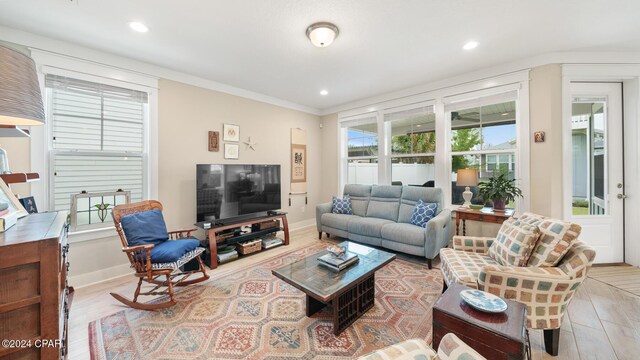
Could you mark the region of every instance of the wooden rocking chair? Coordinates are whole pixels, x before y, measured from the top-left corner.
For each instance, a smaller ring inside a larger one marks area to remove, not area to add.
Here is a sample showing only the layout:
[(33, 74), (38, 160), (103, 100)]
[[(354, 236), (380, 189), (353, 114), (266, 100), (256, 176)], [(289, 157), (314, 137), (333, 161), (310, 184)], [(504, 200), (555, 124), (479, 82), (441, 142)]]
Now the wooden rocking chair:
[[(115, 206), (112, 211), (112, 215), (117, 232), (120, 237), (123, 246), (122, 250), (128, 257), (132, 267), (135, 271), (135, 275), (139, 280), (132, 300), (113, 292), (110, 294), (117, 300), (135, 309), (148, 310), (153, 310), (170, 307), (176, 304), (174, 297), (174, 286), (185, 286), (207, 280), (208, 276), (200, 256), (206, 249), (198, 247), (180, 256), (175, 262), (154, 262), (151, 251), (156, 245), (150, 244), (130, 246), (121, 225), (122, 218), (127, 215), (156, 210), (162, 211), (162, 205), (159, 201), (150, 200), (130, 204)], [(185, 240), (190, 238), (191, 234), (196, 228), (191, 229), (172, 231), (167, 234), (168, 238), (167, 242)], [(169, 295), (169, 300), (156, 303), (144, 303), (138, 302), (139, 295)], [(187, 272), (181, 272), (178, 268), (195, 258), (199, 262), (199, 269)], [(147, 292), (141, 292), (141, 286), (144, 281), (156, 286)], [(191, 275), (202, 272), (202, 275), (194, 279), (187, 280)]]

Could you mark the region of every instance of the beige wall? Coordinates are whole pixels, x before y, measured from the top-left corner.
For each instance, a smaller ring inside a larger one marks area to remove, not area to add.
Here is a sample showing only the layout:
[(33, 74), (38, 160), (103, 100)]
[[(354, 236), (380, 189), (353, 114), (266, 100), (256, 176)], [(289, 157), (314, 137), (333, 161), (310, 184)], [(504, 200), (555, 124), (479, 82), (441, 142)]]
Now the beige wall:
[(322, 163), (321, 170), (321, 176), (322, 182), (320, 191), (321, 197), (321, 202), (329, 202), (332, 196), (338, 192), (338, 150), (339, 146), (338, 141), (338, 114), (332, 114), (321, 117), (320, 121), (323, 126), (321, 132)]
[[(163, 204), (165, 217), (169, 228), (182, 228), (191, 226), (195, 221), (195, 164), (223, 163), (250, 164), (254, 163), (277, 164), (282, 165), (282, 200), (283, 210), (289, 212), (289, 222), (294, 223), (313, 219), (315, 215), (315, 206), (320, 199), (322, 158), (320, 144), (321, 133), (319, 117), (301, 112), (168, 80), (160, 80), (159, 88), (159, 199)], [(288, 206), (290, 166), (290, 144), (291, 128), (301, 128), (307, 131), (308, 189), (308, 203), (305, 207), (304, 196), (292, 197), (292, 207)], [(222, 146), (220, 152), (208, 152), (208, 131), (222, 131), (223, 122), (240, 125), (240, 160), (224, 160)], [(256, 144), (256, 151), (248, 150), (243, 143), (249, 136)]]
[(532, 139), (534, 131), (545, 131), (546, 139), (544, 143), (536, 143), (531, 140), (530, 151), (530, 174), (531, 194), (530, 205), (531, 211), (544, 215), (559, 218), (563, 218), (562, 207), (562, 195), (563, 191), (562, 170), (562, 85), (561, 65), (557, 64), (550, 64), (531, 69), (530, 75), (530, 130)]
[[(10, 138), (4, 137), (0, 139), (0, 148), (5, 149), (7, 153), (10, 171), (17, 173), (18, 172), (30, 172), (30, 166), (31, 162), (30, 157), (30, 138)], [(12, 191), (20, 197), (22, 197), (30, 195), (30, 184), (17, 184), (11, 185)], [(36, 206), (37, 204), (37, 199), (36, 200)]]

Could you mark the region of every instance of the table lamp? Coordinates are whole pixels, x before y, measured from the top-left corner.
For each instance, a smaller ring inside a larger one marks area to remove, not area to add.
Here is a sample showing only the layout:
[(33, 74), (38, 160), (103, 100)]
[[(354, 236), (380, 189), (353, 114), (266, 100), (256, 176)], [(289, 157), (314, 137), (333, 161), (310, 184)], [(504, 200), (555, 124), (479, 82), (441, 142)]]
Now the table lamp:
[[(15, 130), (20, 126), (44, 125), (45, 121), (45, 116), (42, 98), (35, 65), (30, 56), (20, 51), (0, 43), (0, 127), (4, 131), (11, 128)], [(6, 151), (0, 147), (0, 173), (9, 173), (8, 161)], [(20, 130), (15, 133), (25, 133)]]
[(466, 186), (465, 190), (462, 194), (464, 201), (462, 207), (468, 208), (471, 205), (471, 201), (473, 194), (470, 190), (471, 186), (478, 186), (478, 173), (476, 169), (466, 168), (468, 169), (461, 169), (457, 171), (456, 186)]

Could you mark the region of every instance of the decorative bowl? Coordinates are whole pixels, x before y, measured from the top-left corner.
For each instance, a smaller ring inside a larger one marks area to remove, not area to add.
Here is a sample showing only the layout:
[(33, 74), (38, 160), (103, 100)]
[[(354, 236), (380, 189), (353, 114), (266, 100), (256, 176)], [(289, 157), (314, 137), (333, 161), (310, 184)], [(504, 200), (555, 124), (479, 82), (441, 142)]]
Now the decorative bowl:
[(505, 301), (499, 297), (489, 293), (479, 290), (472, 289), (468, 290), (460, 291), (460, 295), (463, 300), (472, 307), (478, 310), (491, 313), (499, 313), (503, 312), (507, 310), (507, 305)]
[(470, 207), (468, 208), (475, 210), (479, 210), (483, 208), (484, 206), (485, 205), (480, 205), (472, 204), (468, 206)]
[(334, 245), (332, 245), (327, 248), (327, 251), (333, 255), (333, 256), (338, 257), (342, 255), (346, 252), (346, 247), (342, 246)]

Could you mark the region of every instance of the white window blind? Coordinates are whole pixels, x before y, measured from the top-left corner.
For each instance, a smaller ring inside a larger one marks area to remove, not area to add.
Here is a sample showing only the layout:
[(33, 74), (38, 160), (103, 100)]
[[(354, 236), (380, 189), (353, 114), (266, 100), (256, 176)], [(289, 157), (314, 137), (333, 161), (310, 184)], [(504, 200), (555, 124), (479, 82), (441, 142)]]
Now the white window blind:
[(131, 201), (141, 201), (144, 193), (144, 138), (148, 104), (148, 94), (144, 92), (66, 77), (47, 74), (45, 79), (52, 132), (51, 162), (52, 166), (52, 204), (55, 210), (69, 210), (71, 195), (82, 191), (93, 192), (106, 192), (120, 189), (131, 192)]

